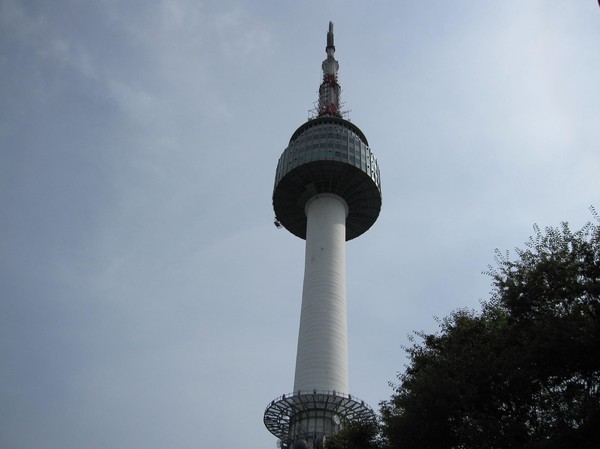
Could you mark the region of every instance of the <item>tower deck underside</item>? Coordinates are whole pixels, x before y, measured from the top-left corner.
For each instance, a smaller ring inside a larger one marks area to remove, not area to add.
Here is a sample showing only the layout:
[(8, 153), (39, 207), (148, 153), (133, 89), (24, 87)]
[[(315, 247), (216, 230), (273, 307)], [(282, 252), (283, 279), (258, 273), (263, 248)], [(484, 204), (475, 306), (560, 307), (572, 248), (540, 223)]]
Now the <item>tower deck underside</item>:
[(270, 432), (281, 440), (281, 448), (291, 448), (294, 440), (301, 439), (308, 442), (310, 446), (314, 447), (318, 446), (318, 442), (322, 442), (324, 437), (335, 434), (341, 426), (348, 422), (375, 422), (375, 415), (372, 409), (364, 402), (348, 394), (341, 394), (334, 391), (321, 391), (315, 390), (310, 392), (297, 392), (284, 395), (270, 403), (266, 408), (263, 420), (265, 425)]
[(338, 117), (319, 117), (304, 124), (293, 135), (289, 145), (284, 151), (278, 163), (273, 196), (273, 204), (276, 216), (280, 223), (293, 234), (301, 238), (306, 238), (306, 217), (304, 208), (309, 199), (318, 193), (332, 193), (344, 199), (349, 209), (346, 225), (346, 240), (350, 240), (360, 235), (370, 228), (378, 217), (381, 207), (381, 187), (379, 170), (376, 158), (372, 153), (362, 132), (352, 123)]

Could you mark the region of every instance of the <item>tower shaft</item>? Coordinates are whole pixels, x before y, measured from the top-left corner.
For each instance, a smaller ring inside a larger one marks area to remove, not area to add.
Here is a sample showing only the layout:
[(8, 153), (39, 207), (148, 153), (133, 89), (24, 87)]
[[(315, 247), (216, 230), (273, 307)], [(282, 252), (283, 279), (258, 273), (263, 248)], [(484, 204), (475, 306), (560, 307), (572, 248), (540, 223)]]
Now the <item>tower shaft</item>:
[(297, 352), (294, 391), (334, 391), (342, 393), (348, 393), (348, 361), (346, 305), (345, 254), (346, 220), (348, 212), (347, 204), (341, 197), (331, 194), (319, 194), (311, 198), (305, 207), (307, 220), (305, 266), (300, 324)]

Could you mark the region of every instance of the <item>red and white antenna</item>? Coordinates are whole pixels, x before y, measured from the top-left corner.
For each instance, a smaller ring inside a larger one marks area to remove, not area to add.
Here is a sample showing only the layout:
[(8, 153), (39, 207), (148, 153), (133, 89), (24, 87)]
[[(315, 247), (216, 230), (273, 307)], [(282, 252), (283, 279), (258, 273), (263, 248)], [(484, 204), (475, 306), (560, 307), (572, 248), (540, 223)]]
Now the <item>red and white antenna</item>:
[(327, 58), (322, 62), (323, 80), (319, 89), (318, 116), (332, 116), (341, 117), (340, 106), (340, 96), (341, 88), (338, 82), (338, 78), (337, 74), (339, 69), (339, 63), (334, 57), (335, 50), (333, 28), (333, 23), (329, 21), (329, 29), (327, 35), (327, 44), (326, 48)]

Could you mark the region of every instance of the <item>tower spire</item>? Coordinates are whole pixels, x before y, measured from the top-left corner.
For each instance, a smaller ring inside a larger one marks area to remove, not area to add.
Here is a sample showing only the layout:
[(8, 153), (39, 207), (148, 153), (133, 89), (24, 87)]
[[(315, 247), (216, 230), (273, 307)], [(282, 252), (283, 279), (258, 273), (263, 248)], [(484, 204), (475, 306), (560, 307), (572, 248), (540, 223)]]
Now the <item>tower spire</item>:
[(327, 44), (326, 50), (327, 52), (330, 48), (334, 53), (335, 49), (334, 41), (333, 26), (333, 22), (329, 21), (329, 27), (327, 35)]
[(322, 62), (323, 80), (319, 89), (318, 116), (332, 116), (341, 117), (340, 108), (340, 94), (341, 88), (338, 82), (338, 78), (337, 74), (339, 69), (339, 64), (334, 55), (335, 51), (333, 27), (333, 22), (330, 21), (327, 36), (327, 43), (326, 50), (327, 58)]

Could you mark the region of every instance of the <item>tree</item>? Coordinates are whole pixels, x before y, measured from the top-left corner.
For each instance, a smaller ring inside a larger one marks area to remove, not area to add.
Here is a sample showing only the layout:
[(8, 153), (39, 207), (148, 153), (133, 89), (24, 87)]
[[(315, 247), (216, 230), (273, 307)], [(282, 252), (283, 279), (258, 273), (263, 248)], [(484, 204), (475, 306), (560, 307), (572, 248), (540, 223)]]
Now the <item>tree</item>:
[(346, 424), (337, 435), (328, 437), (325, 443), (325, 449), (379, 449), (379, 431), (376, 423), (369, 421), (357, 421)]
[(383, 438), (388, 448), (525, 448), (538, 449), (570, 447), (600, 447), (600, 226), (589, 223), (576, 233), (564, 222), (560, 228), (546, 228), (544, 234), (539, 228), (523, 249), (516, 249), (517, 259), (513, 260), (497, 251), (497, 267), (488, 270), (493, 282), (493, 293), (480, 312), (459, 310), (442, 320), (438, 334), (417, 334), (422, 340), (408, 348), (409, 365), (401, 375), (391, 399), (381, 404)]

